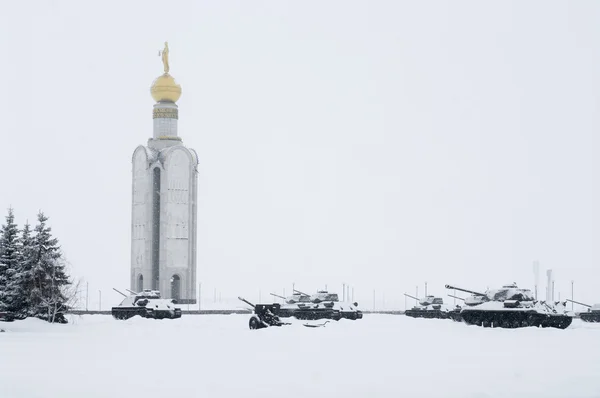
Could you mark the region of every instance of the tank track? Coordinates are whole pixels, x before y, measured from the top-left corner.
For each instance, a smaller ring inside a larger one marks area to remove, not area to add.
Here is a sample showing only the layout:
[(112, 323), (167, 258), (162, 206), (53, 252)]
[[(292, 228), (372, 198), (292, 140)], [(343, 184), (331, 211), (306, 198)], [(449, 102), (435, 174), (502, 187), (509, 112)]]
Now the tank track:
[(558, 314), (552, 315), (539, 313), (535, 311), (484, 311), (472, 310), (464, 311), (460, 314), (463, 321), (468, 324), (486, 327), (514, 328), (529, 327), (540, 327), (544, 328), (549, 327), (565, 329), (572, 323), (572, 316)]
[(461, 311), (460, 309), (455, 309), (453, 310), (448, 312), (449, 318), (456, 322), (462, 322)]
[(342, 314), (337, 310), (325, 308), (313, 309), (307, 309), (303, 308), (297, 309), (280, 308), (277, 315), (282, 318), (294, 317), (300, 320), (315, 320), (326, 319), (339, 320), (342, 318)]
[(175, 319), (181, 317), (181, 310), (175, 310), (175, 314), (173, 315), (168, 311), (148, 311), (144, 306), (139, 308), (113, 308), (111, 311), (113, 318), (120, 320), (126, 320), (138, 315), (144, 318), (163, 319)]
[(363, 316), (362, 312), (358, 311), (340, 311), (341, 317), (341, 318), (353, 320), (361, 319), (364, 317)]
[(439, 319), (449, 319), (450, 317), (449, 313), (439, 310), (417, 310), (411, 309), (405, 311), (405, 315), (415, 318)]
[(580, 319), (585, 322), (595, 323), (599, 323), (600, 321), (600, 313), (596, 312), (592, 313), (587, 313), (583, 312), (585, 313), (580, 313)]

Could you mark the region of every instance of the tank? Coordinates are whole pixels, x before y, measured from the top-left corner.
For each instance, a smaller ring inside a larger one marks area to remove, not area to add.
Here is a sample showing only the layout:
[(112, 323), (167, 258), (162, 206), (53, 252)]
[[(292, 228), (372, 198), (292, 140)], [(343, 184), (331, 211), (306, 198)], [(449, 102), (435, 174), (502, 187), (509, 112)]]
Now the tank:
[(579, 315), (580, 319), (585, 322), (589, 322), (596, 323), (600, 322), (600, 304), (595, 304), (591, 305), (580, 302), (568, 299), (565, 301), (567, 301), (587, 307), (587, 312), (581, 312)]
[(284, 303), (280, 305), (278, 315), (283, 318), (292, 317), (303, 320), (313, 320), (324, 319), (339, 320), (343, 318), (353, 320), (360, 319), (364, 316), (358, 308), (358, 303), (354, 303), (340, 302), (337, 294), (324, 291), (319, 291), (314, 295), (309, 295), (300, 291), (294, 290), (294, 294), (288, 297), (284, 297), (273, 293), (271, 295), (282, 299)]
[(549, 327), (565, 329), (572, 323), (572, 316), (568, 315), (563, 306), (552, 306), (543, 301), (535, 301), (531, 290), (518, 288), (517, 284), (513, 283), (498, 289), (488, 290), (484, 293), (469, 290), (445, 284), (446, 289), (453, 289), (472, 294), (464, 300), (464, 305), (460, 312), (461, 320), (467, 324), (485, 327), (518, 328), (532, 326), (539, 327)]
[(445, 305), (442, 298), (431, 295), (426, 296), (420, 299), (414, 296), (404, 293), (405, 296), (418, 301), (418, 304), (411, 309), (405, 311), (405, 315), (416, 318), (426, 318), (449, 319), (450, 317), (449, 311), (453, 310)]
[(182, 314), (181, 309), (175, 305), (177, 300), (171, 299), (162, 299), (159, 291), (146, 289), (139, 293), (128, 290), (131, 294), (129, 296), (113, 288), (116, 291), (125, 297), (119, 305), (111, 308), (111, 313), (114, 318), (120, 320), (126, 320), (138, 315), (144, 318), (161, 319), (173, 319), (180, 318)]
[(300, 309), (319, 310), (322, 308), (329, 309), (335, 311), (334, 317), (329, 319), (339, 320), (343, 318), (353, 320), (362, 319), (363, 315), (362, 311), (358, 309), (358, 302), (341, 302), (337, 293), (332, 293), (325, 290), (317, 291), (317, 294), (310, 295), (294, 289), (294, 293), (305, 297), (303, 300), (308, 300), (308, 302), (300, 302), (295, 305)]
[(301, 320), (312, 320), (327, 319), (338, 320), (342, 318), (342, 315), (339, 309), (334, 308), (333, 302), (313, 302), (310, 296), (305, 294), (298, 294), (291, 297), (284, 297), (271, 293), (271, 295), (281, 298), (284, 302), (284, 304), (274, 303), (279, 306), (277, 314), (281, 317), (284, 318), (294, 317)]

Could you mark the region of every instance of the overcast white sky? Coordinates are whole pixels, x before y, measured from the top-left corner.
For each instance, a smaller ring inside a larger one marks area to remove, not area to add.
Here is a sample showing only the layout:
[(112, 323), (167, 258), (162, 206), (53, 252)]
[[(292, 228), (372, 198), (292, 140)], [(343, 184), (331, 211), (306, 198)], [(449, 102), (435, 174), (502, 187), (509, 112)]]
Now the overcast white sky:
[(119, 303), (121, 297), (109, 289), (128, 287), (130, 270), (131, 154), (152, 135), (152, 100), (148, 87), (163, 70), (158, 51), (169, 41), (171, 73), (181, 85), (179, 132), (185, 143), (199, 153), (198, 276), (207, 298), (216, 286), (224, 297), (249, 296), (295, 287), (311, 292), (324, 287), (340, 290), (342, 282), (353, 285), (357, 301), (370, 309), (374, 288), (380, 305), (404, 308), (403, 294), (428, 281), (428, 292), (443, 295), (446, 282), (480, 290), (513, 281), (533, 289), (532, 261), (539, 260), (542, 270), (554, 268), (557, 293), (570, 294), (570, 280), (575, 279), (576, 299), (600, 303), (600, 136), (600, 3), (553, 1), (227, 1), (1, 1), (0, 27), (2, 94), (0, 98), (1, 175), (0, 208), (3, 223), (7, 207), (13, 205), (19, 225), (43, 209), (72, 266), (72, 274), (89, 282), (91, 292), (102, 289), (106, 305)]

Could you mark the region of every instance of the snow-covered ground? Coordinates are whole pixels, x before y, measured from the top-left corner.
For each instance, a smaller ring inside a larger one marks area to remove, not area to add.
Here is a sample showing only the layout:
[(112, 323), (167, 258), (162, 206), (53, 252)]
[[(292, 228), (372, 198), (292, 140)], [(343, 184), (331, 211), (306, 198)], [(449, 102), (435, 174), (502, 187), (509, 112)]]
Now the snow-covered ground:
[(543, 397), (588, 398), (600, 396), (600, 324), (587, 324), (577, 320), (566, 330), (529, 328), (521, 329), (485, 329), (445, 320), (415, 319), (400, 315), (366, 314), (362, 320), (331, 322), (322, 328), (305, 328), (298, 320), (291, 326), (249, 331), (247, 315), (184, 315), (181, 319), (161, 321), (137, 318), (120, 322), (107, 315), (72, 316), (69, 325), (52, 325), (33, 319), (0, 325), (7, 333), (0, 333), (0, 398), (59, 398), (248, 397), (345, 397), (412, 397), (512, 397)]

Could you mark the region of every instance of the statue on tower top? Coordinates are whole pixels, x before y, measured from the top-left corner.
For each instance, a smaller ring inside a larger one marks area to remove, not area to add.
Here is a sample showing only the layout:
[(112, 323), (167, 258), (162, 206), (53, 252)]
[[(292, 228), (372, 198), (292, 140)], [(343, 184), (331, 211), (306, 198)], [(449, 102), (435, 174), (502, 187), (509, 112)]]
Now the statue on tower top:
[(175, 81), (173, 77), (169, 73), (170, 68), (169, 63), (169, 51), (168, 42), (164, 42), (165, 46), (163, 50), (159, 50), (158, 55), (161, 56), (164, 68), (164, 73), (155, 79), (150, 89), (153, 99), (157, 102), (166, 101), (175, 103), (179, 98), (181, 94), (181, 88)]
[(159, 51), (159, 55), (162, 55), (162, 60), (165, 74), (169, 72), (170, 68), (169, 67), (168, 55), (169, 53), (168, 42), (165, 42), (165, 46), (163, 50), (161, 51)]

